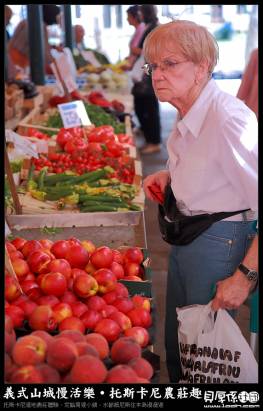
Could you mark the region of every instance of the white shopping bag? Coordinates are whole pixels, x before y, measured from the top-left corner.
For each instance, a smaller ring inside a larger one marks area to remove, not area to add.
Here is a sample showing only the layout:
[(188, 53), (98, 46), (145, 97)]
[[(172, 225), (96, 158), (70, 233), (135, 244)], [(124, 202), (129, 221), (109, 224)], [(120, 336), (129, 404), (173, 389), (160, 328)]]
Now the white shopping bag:
[(187, 383), (258, 383), (258, 364), (249, 345), (242, 334), (238, 326), (226, 310), (219, 309), (215, 318), (215, 313), (211, 308), (211, 302), (207, 305), (195, 305), (179, 308), (177, 310), (179, 324), (178, 331), (178, 335), (180, 355), (183, 377), (180, 382)]
[(132, 70), (130, 72), (130, 76), (134, 83), (139, 82), (141, 81), (144, 73), (142, 67), (145, 63), (144, 55), (142, 53), (137, 59), (133, 66)]

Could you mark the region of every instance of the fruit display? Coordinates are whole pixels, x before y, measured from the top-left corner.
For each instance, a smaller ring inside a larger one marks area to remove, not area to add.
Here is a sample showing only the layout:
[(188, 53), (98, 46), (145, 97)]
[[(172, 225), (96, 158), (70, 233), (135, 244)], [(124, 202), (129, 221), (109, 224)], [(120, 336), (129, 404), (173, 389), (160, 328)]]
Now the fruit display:
[[(21, 289), (7, 270), (5, 276), (5, 313), (6, 317), (5, 340), (5, 372), (6, 380), (11, 383), (57, 383), (66, 381), (70, 383), (122, 383), (124, 378), (126, 382), (150, 382), (153, 372), (151, 364), (143, 358), (143, 353), (151, 341), (150, 329), (153, 323), (151, 299), (138, 294), (131, 295), (126, 287), (118, 281), (129, 276), (134, 269), (134, 264), (139, 265), (138, 276), (142, 276), (143, 251), (137, 247), (125, 247), (117, 250), (104, 246), (96, 247), (91, 240), (80, 241), (74, 238), (54, 242), (48, 239), (32, 240), (17, 237), (5, 244)], [(19, 337), (16, 341), (15, 330)]]

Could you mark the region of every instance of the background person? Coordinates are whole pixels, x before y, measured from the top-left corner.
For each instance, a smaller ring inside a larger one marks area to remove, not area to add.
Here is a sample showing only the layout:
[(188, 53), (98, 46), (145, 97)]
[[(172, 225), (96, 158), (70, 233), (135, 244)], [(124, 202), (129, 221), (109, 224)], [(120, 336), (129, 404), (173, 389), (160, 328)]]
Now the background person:
[(245, 104), (252, 110), (253, 110), (258, 119), (258, 47), (252, 51), (252, 52), (248, 63), (243, 75), (242, 79), (237, 95), (238, 98), (244, 101)]
[(138, 54), (134, 54), (132, 50), (138, 46), (143, 35), (145, 30), (145, 24), (142, 20), (141, 12), (140, 11), (140, 7), (137, 5), (133, 5), (135, 6), (130, 6), (127, 10), (127, 20), (130, 25), (134, 26), (135, 30), (135, 31), (129, 43), (130, 54), (127, 58), (127, 64), (125, 68), (130, 70), (133, 66), (138, 57)]
[[(245, 213), (240, 213), (217, 222), (212, 225), (188, 245), (171, 246), (167, 281), (165, 335), (166, 355), (167, 366), (171, 382), (179, 382), (181, 375), (180, 355), (178, 345), (176, 308), (196, 304), (207, 304), (212, 298), (212, 288), (217, 285), (216, 294), (212, 304), (213, 309), (224, 308), (230, 310), (238, 308), (246, 299), (256, 284), (256, 278), (250, 280), (238, 264), (242, 262), (250, 270), (258, 270), (255, 224), (258, 209), (257, 168), (257, 120), (255, 114), (240, 100), (220, 90), (211, 76), (218, 59), (218, 47), (216, 41), (206, 28), (189, 21), (178, 20), (159, 26), (149, 34), (144, 44), (144, 54), (148, 65), (144, 68), (151, 76), (154, 90), (160, 101), (168, 102), (178, 110), (176, 122), (167, 142), (168, 158), (168, 168), (147, 177), (144, 181), (144, 189), (147, 197), (152, 200), (156, 200), (149, 188), (155, 183), (163, 193), (167, 183), (171, 181), (171, 187), (181, 213), (189, 216), (207, 213), (234, 211), (251, 209)], [(252, 241), (252, 247), (247, 251)]]
[[(145, 73), (142, 77), (141, 81), (136, 81), (131, 91), (134, 97), (134, 107), (136, 115), (140, 123), (141, 127), (146, 143), (146, 145), (141, 150), (141, 154), (150, 154), (158, 152), (161, 150), (161, 128), (159, 104), (152, 86), (151, 80)], [(137, 47), (131, 47), (131, 52), (138, 57), (143, 53), (143, 45), (147, 36), (158, 24), (157, 9), (155, 5), (148, 4), (140, 5), (140, 11), (144, 22), (146, 26), (142, 37)]]
[(7, 5), (5, 5), (5, 23), (6, 35), (7, 41), (9, 41), (11, 37), (7, 28), (7, 27), (9, 24), (13, 15), (13, 12), (11, 8)]
[[(77, 48), (79, 52), (84, 51), (89, 51), (93, 53), (97, 61), (101, 64), (110, 64), (110, 63), (108, 59), (104, 54), (90, 48), (86, 48), (84, 44), (85, 30), (83, 26), (79, 25), (75, 25), (74, 27), (74, 31), (76, 47)], [(81, 67), (87, 64), (87, 61), (83, 58), (79, 58), (79, 54), (78, 56), (74, 56), (75, 62), (77, 66), (77, 68)]]
[[(18, 25), (15, 30), (13, 35), (8, 44), (8, 52), (9, 56), (13, 63), (23, 69), (27, 69), (30, 66), (29, 57), (28, 26), (27, 20), (22, 20)], [(60, 14), (61, 12), (59, 7), (55, 5), (51, 4), (44, 4), (43, 7), (44, 36), (44, 43), (45, 63), (47, 68), (52, 61), (51, 53), (50, 52), (51, 48), (48, 41), (48, 35), (47, 26), (54, 24), (59, 24), (60, 20)]]

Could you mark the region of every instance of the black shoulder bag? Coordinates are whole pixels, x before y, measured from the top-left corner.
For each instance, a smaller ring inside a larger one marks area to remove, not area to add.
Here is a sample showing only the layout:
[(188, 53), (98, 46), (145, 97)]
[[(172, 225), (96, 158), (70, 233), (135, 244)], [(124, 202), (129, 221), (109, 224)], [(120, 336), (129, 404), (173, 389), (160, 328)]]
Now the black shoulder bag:
[(248, 209), (231, 212), (219, 212), (210, 214), (206, 213), (192, 216), (187, 216), (181, 213), (177, 207), (175, 198), (172, 190), (170, 184), (168, 184), (165, 190), (164, 201), (163, 205), (159, 205), (158, 219), (160, 230), (163, 240), (172, 245), (186, 245), (190, 243), (211, 226), (215, 222), (219, 221), (226, 218), (250, 210)]

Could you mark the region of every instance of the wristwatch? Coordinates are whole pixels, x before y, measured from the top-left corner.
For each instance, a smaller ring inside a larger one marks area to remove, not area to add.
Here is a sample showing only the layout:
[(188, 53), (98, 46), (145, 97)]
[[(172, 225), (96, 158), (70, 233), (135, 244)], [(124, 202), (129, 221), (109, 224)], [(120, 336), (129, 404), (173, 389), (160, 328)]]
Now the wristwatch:
[(244, 273), (247, 279), (252, 282), (256, 285), (258, 281), (258, 273), (257, 271), (248, 269), (248, 268), (241, 263), (240, 265), (239, 263), (238, 269), (243, 273)]

